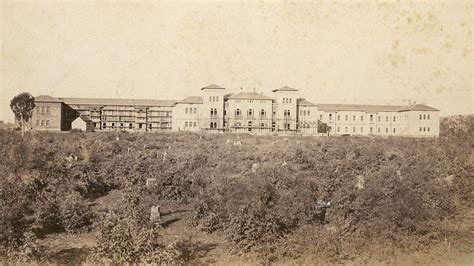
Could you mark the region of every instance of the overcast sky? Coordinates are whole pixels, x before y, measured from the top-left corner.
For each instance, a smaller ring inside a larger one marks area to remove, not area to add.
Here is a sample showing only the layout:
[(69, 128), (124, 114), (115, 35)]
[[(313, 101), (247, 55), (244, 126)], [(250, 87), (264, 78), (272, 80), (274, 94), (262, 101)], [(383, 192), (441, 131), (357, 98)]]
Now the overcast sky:
[(226, 87), (231, 92), (238, 92), (242, 88), (272, 95), (271, 90), (286, 85), (299, 89), (302, 96), (315, 103), (345, 103), (400, 104), (412, 100), (439, 108), (442, 115), (473, 113), (473, 10), (471, 2), (419, 4), (331, 3), (302, 4), (288, 3), (78, 3), (55, 2), (19, 3), (1, 1), (1, 71), (0, 120), (12, 121), (13, 116), (8, 106), (11, 98), (24, 90), (35, 95), (47, 94), (59, 97), (95, 97), (173, 99), (179, 100), (187, 96), (200, 94), (200, 88), (212, 83)]

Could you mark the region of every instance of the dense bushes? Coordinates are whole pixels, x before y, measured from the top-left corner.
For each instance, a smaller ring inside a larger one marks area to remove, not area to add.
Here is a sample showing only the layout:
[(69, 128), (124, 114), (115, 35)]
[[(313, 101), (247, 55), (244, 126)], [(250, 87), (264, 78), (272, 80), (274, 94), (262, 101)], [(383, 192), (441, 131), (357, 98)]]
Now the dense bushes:
[[(448, 221), (473, 202), (474, 173), (474, 122), (471, 118), (449, 125), (450, 121), (442, 124), (442, 136), (438, 139), (382, 138), (325, 138), (230, 135), (204, 135), (184, 133), (162, 134), (96, 133), (53, 134), (45, 133), (27, 134), (24, 139), (14, 132), (0, 131), (0, 225), (0, 252), (5, 254), (10, 247), (12, 254), (22, 254), (23, 258), (33, 258), (39, 254), (24, 250), (40, 250), (41, 237), (54, 232), (78, 233), (96, 228), (99, 234), (96, 246), (90, 256), (92, 261), (151, 262), (190, 261), (196, 254), (191, 242), (164, 243), (159, 235), (160, 229), (148, 224), (150, 207), (160, 201), (190, 206), (193, 210), (190, 223), (209, 233), (220, 232), (232, 243), (234, 251), (242, 253), (252, 251), (272, 259), (311, 253), (316, 256), (346, 258), (352, 254), (367, 252), (380, 243), (406, 248), (416, 244), (416, 249), (437, 241), (449, 234)], [(125, 195), (124, 201), (104, 216), (91, 211), (91, 202), (115, 189), (120, 189)], [(315, 205), (320, 199), (332, 203), (325, 213)], [(146, 178), (157, 179), (153, 188), (145, 188)], [(243, 146), (233, 146), (231, 141), (239, 137)]]

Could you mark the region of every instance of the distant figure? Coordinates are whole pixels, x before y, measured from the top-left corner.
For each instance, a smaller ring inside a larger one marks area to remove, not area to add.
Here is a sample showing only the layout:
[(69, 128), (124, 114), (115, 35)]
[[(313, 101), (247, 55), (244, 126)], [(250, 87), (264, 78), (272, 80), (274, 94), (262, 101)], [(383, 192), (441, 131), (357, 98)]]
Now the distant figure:
[(323, 224), (327, 223), (325, 218), (327, 207), (328, 209), (331, 205), (331, 203), (330, 201), (318, 200), (314, 205), (314, 209), (316, 214), (316, 218), (320, 221), (321, 224)]

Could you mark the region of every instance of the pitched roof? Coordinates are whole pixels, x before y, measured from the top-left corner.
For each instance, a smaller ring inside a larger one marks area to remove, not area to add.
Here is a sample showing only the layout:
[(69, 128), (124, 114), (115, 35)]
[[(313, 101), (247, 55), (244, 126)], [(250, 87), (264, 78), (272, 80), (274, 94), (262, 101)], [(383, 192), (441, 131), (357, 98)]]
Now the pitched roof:
[(54, 97), (47, 95), (41, 95), (36, 97), (33, 99), (37, 102), (61, 102), (61, 101)]
[(402, 110), (407, 107), (405, 106), (393, 105), (363, 105), (343, 104), (319, 104), (317, 105), (320, 110), (327, 111), (366, 111), (370, 112), (387, 111), (393, 111), (393, 112)]
[(74, 120), (81, 119), (85, 122), (88, 123), (94, 122), (88, 117), (84, 116), (80, 116), (78, 117)]
[(297, 91), (299, 90), (286, 86), (285, 86), (281, 87), (282, 88), (272, 90), (272, 92), (281, 91)]
[(203, 98), (200, 96), (190, 96), (176, 103), (180, 104), (178, 103), (195, 104), (202, 104), (203, 102)]
[(299, 98), (297, 104), (300, 106), (314, 106), (316, 107), (317, 105), (313, 103), (308, 101), (305, 99), (301, 98), (300, 100)]
[(159, 106), (172, 107), (177, 102), (173, 100), (164, 100), (142, 99), (124, 99), (102, 98), (58, 98), (67, 104), (86, 105), (111, 105), (115, 106), (119, 105), (142, 106)]
[(394, 105), (363, 105), (341, 104), (318, 104), (319, 109), (325, 111), (354, 111), (381, 112), (385, 111), (387, 112), (391, 112), (414, 111), (439, 111), (439, 110), (429, 106), (422, 104), (416, 104), (408, 106)]
[(414, 104), (407, 107), (403, 110), (399, 110), (402, 111), (439, 111), (438, 109), (422, 104)]
[(211, 84), (207, 86), (202, 88), (201, 90), (208, 89), (225, 89), (225, 88), (218, 85), (212, 84)]
[(260, 94), (253, 92), (241, 92), (234, 95), (229, 96), (228, 99), (246, 99), (263, 100), (273, 100), (273, 98)]

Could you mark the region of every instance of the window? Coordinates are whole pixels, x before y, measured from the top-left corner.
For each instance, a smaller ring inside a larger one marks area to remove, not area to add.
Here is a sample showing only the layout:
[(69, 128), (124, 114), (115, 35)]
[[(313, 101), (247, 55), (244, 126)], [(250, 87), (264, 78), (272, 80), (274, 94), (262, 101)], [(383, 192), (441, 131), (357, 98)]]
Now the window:
[(360, 130), (361, 133), (363, 133), (363, 127), (361, 127)]
[(264, 128), (265, 127), (265, 123), (261, 123), (261, 128)]
[(219, 97), (217, 95), (215, 98), (216, 103), (217, 102), (219, 101)]
[(120, 127), (123, 128), (123, 123), (122, 124), (121, 122)]
[(373, 127), (370, 127), (370, 133), (373, 133)]
[(379, 134), (381, 130), (379, 129), (381, 128), (378, 128), (378, 132)]
[(193, 126), (196, 127), (197, 127), (197, 122), (193, 122)]
[(338, 121), (340, 121), (340, 115), (338, 115), (337, 118)]
[(340, 132), (340, 127), (338, 125), (337, 129), (337, 132)]
[(428, 113), (427, 118), (429, 121), (430, 119), (430, 115)]
[(427, 131), (426, 130), (425, 126), (424, 128), (423, 126), (423, 132)]
[(185, 122), (185, 127), (188, 127), (188, 122)]
[(133, 128), (133, 124), (131, 123), (129, 123), (129, 129), (132, 129)]
[(427, 129), (428, 133), (430, 130), (430, 128), (428, 126)]
[(241, 116), (241, 113), (240, 109), (236, 109), (235, 112), (235, 116)]
[(356, 128), (354, 126), (353, 128), (353, 132), (356, 132)]
[(423, 120), (426, 120), (426, 115), (423, 115)]
[(266, 115), (266, 113), (264, 109), (261, 109), (260, 115), (261, 117), (265, 117)]
[(322, 120), (323, 119), (323, 115), (320, 115), (320, 120)]
[(290, 116), (290, 110), (287, 110), (288, 116)]
[(378, 116), (378, 122), (382, 121), (381, 120), (381, 116)]
[(420, 126), (419, 131), (422, 132), (422, 127), (421, 128)]
[(194, 108), (194, 114), (198, 113), (197, 112), (197, 108)]
[(285, 101), (286, 98), (283, 98), (282, 101), (283, 103), (287, 103)]
[(286, 118), (287, 114), (287, 110), (284, 110), (284, 115)]
[(329, 119), (331, 122), (332, 118), (332, 114), (329, 114)]
[(37, 107), (36, 109), (36, 113), (39, 114), (40, 112), (40, 107)]
[(390, 121), (389, 120), (389, 117), (387, 115), (386, 117), (386, 122)]
[(48, 120), (46, 120), (46, 127), (49, 127), (50, 125), (50, 121)]
[(36, 126), (39, 126), (40, 124), (40, 120), (36, 120)]
[(46, 107), (46, 113), (49, 114), (50, 114), (50, 107)]
[(372, 123), (373, 119), (373, 115), (370, 115), (370, 120)]
[(103, 128), (106, 128), (106, 123), (103, 123)]
[(213, 101), (212, 100), (212, 97), (210, 95), (209, 97), (209, 102)]
[(361, 115), (360, 120), (363, 121), (364, 117), (363, 115), (362, 117)]
[(419, 117), (419, 120), (422, 120), (422, 115), (420, 113)]
[(388, 133), (388, 129), (387, 127), (385, 132)]
[(292, 98), (289, 98), (289, 103), (291, 103), (292, 102)]
[(393, 119), (393, 122), (396, 122), (396, 117), (394, 115)]
[(393, 133), (396, 133), (396, 129), (394, 127), (393, 129)]
[(185, 114), (188, 114), (188, 108), (186, 106), (185, 110)]
[(217, 116), (217, 110), (218, 109), (214, 108), (214, 115)]
[(152, 124), (149, 124), (149, 129), (152, 129)]
[(310, 110), (308, 110), (307, 113), (308, 116), (310, 116)]
[(303, 114), (303, 111), (301, 109), (300, 111), (300, 116), (304, 115)]
[(249, 109), (247, 115), (248, 113), (248, 117), (253, 117), (253, 110), (251, 109)]
[(357, 116), (353, 115), (353, 121), (356, 121), (356, 117)]
[(348, 115), (345, 115), (345, 121), (348, 121)]
[(345, 127), (345, 131), (347, 134), (348, 131), (348, 127)]
[(114, 128), (115, 124), (116, 123), (112, 123), (111, 127)]

